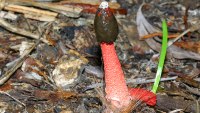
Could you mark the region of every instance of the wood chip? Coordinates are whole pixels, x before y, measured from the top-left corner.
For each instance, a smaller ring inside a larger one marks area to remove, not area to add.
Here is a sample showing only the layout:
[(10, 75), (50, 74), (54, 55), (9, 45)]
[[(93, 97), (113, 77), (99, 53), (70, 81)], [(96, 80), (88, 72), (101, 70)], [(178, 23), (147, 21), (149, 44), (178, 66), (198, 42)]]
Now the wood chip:
[(27, 6), (36, 7), (38, 8), (50, 10), (64, 15), (66, 16), (73, 17), (79, 17), (81, 14), (82, 8), (81, 8), (77, 6), (65, 5), (66, 6), (60, 5), (59, 5), (51, 3), (44, 3), (36, 2), (32, 0), (8, 0), (4, 1), (7, 2), (4, 4), (15, 5)]
[(3, 9), (10, 11), (21, 13), (23, 13), (25, 16), (26, 17), (28, 18), (37, 20), (42, 21), (54, 21), (56, 17), (58, 14), (59, 13), (56, 13), (52, 12), (39, 9), (28, 7), (16, 5), (9, 5), (7, 6)]

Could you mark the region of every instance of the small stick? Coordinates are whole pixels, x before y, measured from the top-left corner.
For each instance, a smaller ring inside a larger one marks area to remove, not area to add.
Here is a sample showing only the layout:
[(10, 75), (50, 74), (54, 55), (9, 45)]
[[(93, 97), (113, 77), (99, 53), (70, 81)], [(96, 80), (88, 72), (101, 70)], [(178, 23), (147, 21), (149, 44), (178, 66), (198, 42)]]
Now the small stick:
[[(8, 30), (9, 31), (13, 32), (14, 33), (22, 35), (28, 37), (35, 39), (39, 39), (39, 35), (37, 34), (32, 33), (23, 29), (18, 28), (10, 24), (4, 20), (5, 19), (0, 18), (0, 26)], [(50, 45), (51, 45), (50, 42), (43, 37), (41, 40), (45, 43), (49, 44)]]
[[(155, 81), (155, 79), (148, 79), (150, 80), (142, 79), (136, 79), (132, 80), (127, 80), (127, 83), (130, 84), (132, 83), (136, 85), (137, 84), (142, 84), (151, 83)], [(163, 78), (162, 77), (160, 81), (162, 82), (163, 81), (167, 81), (174, 80), (178, 77), (176, 75), (175, 77)]]
[[(132, 84), (136, 85), (141, 84), (151, 83), (155, 81), (155, 79), (148, 79), (150, 80), (142, 79), (134, 79), (132, 80), (131, 78), (129, 81), (128, 79), (126, 83), (128, 84)], [(85, 88), (85, 90), (92, 89), (98, 87), (102, 87), (103, 85), (102, 81), (101, 83), (97, 83), (90, 85)], [(161, 81), (162, 82), (167, 81), (174, 80), (178, 77), (176, 76), (172, 77), (166, 78), (161, 78), (160, 82)]]
[(11, 76), (19, 67), (22, 67), (20, 66), (24, 63), (22, 62), (27, 58), (25, 57), (20, 57), (19, 59), (12, 68), (11, 68), (3, 75), (2, 76), (0, 79), (0, 86), (4, 84)]
[(0, 18), (3, 18), (11, 20), (16, 20), (17, 19), (17, 15), (10, 12), (0, 11)]
[[(161, 38), (162, 34), (161, 32), (154, 32), (156, 33), (152, 33), (141, 37), (140, 39), (142, 40), (155, 37), (158, 36), (160, 36)], [(169, 34), (168, 37), (169, 39), (178, 37), (180, 34), (178, 33), (176, 34)]]
[(50, 3), (45, 3), (35, 2), (32, 0), (6, 0), (5, 2), (7, 3), (4, 3), (9, 5), (11, 4), (16, 5), (29, 6), (36, 7), (49, 10), (65, 15), (71, 17), (79, 17), (81, 13), (81, 12), (83, 9), (79, 7), (67, 5), (63, 6), (62, 5), (58, 5)]
[(190, 29), (187, 29), (187, 30), (180, 34), (179, 36), (168, 42), (168, 48), (170, 46), (179, 39), (183, 36), (189, 32), (190, 32)]
[(28, 49), (30, 50), (25, 51), (20, 57), (14, 65), (14, 66), (9, 69), (0, 79), (0, 86), (4, 84), (13, 74), (20, 66), (21, 68), (21, 66), (26, 58), (31, 52), (40, 42), (40, 38), (42, 37), (43, 33), (44, 32), (40, 33), (41, 34), (37, 40), (37, 41), (33, 46)]
[(14, 12), (23, 13), (25, 17), (36, 20), (43, 21), (53, 21), (55, 20), (57, 15), (59, 14), (57, 13), (48, 11), (34, 8), (30, 7), (21, 6), (17, 5), (12, 5), (13, 4), (9, 5), (8, 4), (5, 8), (4, 6), (4, 10), (12, 11)]
[[(70, 3), (68, 4), (72, 3), (73, 5), (73, 3), (86, 4), (95, 5), (99, 6), (100, 5), (99, 0), (63, 0), (58, 3), (59, 4), (65, 4)], [(119, 4), (116, 2), (108, 2), (110, 8), (115, 9), (116, 9), (120, 8), (120, 4)]]
[(12, 96), (8, 93), (6, 92), (0, 91), (1, 94), (4, 94), (8, 96), (14, 100), (19, 103), (23, 106), (26, 107), (26, 105), (24, 103)]
[(197, 105), (196, 110), (197, 108), (196, 112), (197, 111), (196, 113), (200, 113), (200, 109), (199, 102), (198, 100), (194, 100), (196, 101), (196, 107)]
[(170, 46), (179, 39), (183, 36), (189, 32), (192, 32), (198, 30), (200, 27), (200, 23), (197, 23), (196, 25), (188, 29), (179, 35), (179, 36), (174, 39), (169, 41), (168, 44), (168, 48)]

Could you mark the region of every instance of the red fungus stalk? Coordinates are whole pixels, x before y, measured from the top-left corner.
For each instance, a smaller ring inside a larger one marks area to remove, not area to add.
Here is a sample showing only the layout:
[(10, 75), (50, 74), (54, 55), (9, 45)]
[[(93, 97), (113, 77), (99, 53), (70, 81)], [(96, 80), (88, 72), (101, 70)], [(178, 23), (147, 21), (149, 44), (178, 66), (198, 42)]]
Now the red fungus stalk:
[(115, 107), (120, 108), (123, 106), (127, 106), (130, 102), (130, 96), (126, 84), (123, 72), (121, 66), (121, 65), (117, 56), (114, 45), (113, 43), (101, 43), (102, 54), (104, 62), (105, 79), (106, 89), (105, 87), (106, 97)]
[(94, 25), (97, 39), (100, 43), (103, 58), (105, 75), (105, 82), (106, 86), (105, 90), (106, 94), (106, 99), (113, 105), (118, 108), (120, 108), (124, 106), (127, 106), (130, 102), (130, 98), (131, 100), (126, 84), (123, 72), (118, 58), (115, 50), (114, 43), (112, 43), (116, 40), (118, 33), (118, 27), (117, 22), (114, 16), (108, 6), (108, 3), (104, 1), (104, 2), (101, 3), (96, 14)]
[(139, 101), (144, 102), (148, 105), (151, 106), (155, 106), (156, 104), (156, 95), (154, 93), (144, 89), (138, 88), (131, 88), (129, 91), (132, 98), (132, 100), (136, 100)]
[(106, 86), (105, 90), (106, 94), (106, 98), (111, 104), (113, 106), (119, 109), (121, 109), (125, 108), (129, 106), (131, 102), (131, 100), (141, 101), (146, 103), (149, 105), (155, 105), (156, 101), (156, 97), (153, 93), (143, 89), (132, 89), (128, 90), (128, 88), (126, 84), (123, 72), (119, 59), (118, 59), (114, 45), (114, 41), (116, 40), (118, 33), (118, 25), (116, 19), (108, 6), (108, 3), (105, 1), (100, 4), (100, 5), (97, 11), (94, 22), (94, 26), (97, 40), (100, 44), (103, 58), (105, 75), (105, 82)]

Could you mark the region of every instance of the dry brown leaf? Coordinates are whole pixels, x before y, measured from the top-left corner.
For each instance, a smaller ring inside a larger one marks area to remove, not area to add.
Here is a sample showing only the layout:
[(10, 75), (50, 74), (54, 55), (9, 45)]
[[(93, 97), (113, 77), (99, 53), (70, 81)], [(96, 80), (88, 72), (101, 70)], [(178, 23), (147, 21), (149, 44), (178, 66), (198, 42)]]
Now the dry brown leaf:
[(180, 41), (182, 42), (175, 42), (174, 44), (179, 47), (184, 48), (184, 49), (192, 51), (200, 54), (200, 41), (196, 42), (194, 42), (188, 41), (190, 42), (186, 41), (188, 42), (184, 41)]
[[(149, 34), (157, 32), (160, 32), (160, 30), (158, 30), (149, 23), (145, 18), (142, 12), (142, 7), (145, 5), (143, 4), (142, 4), (139, 9), (137, 13), (137, 16), (136, 20), (138, 32), (140, 37), (142, 37)], [(185, 50), (174, 45), (169, 46), (167, 51), (168, 53), (167, 55), (171, 57), (173, 57), (179, 59), (187, 59), (187, 58), (191, 59), (200, 60), (200, 54), (190, 51)], [(154, 50), (158, 52), (160, 52), (161, 48), (161, 44), (154, 40), (155, 39), (150, 38), (145, 40), (150, 47)], [(157, 40), (161, 40), (157, 37), (153, 37), (156, 38)]]
[(10, 82), (5, 83), (4, 85), (0, 86), (0, 91), (7, 91), (13, 88), (12, 87), (12, 86)]
[(73, 96), (74, 96), (78, 95), (74, 92), (68, 91), (52, 91), (38, 90), (34, 90), (33, 95), (37, 98), (43, 99), (47, 99), (48, 101), (57, 102), (57, 101), (65, 99), (65, 100)]
[[(162, 37), (162, 33), (160, 32), (157, 32), (153, 33), (146, 35), (142, 37), (139, 38), (141, 39), (145, 39), (152, 38), (157, 36)], [(169, 40), (171, 38), (175, 38), (181, 34), (169, 34), (168, 36)]]

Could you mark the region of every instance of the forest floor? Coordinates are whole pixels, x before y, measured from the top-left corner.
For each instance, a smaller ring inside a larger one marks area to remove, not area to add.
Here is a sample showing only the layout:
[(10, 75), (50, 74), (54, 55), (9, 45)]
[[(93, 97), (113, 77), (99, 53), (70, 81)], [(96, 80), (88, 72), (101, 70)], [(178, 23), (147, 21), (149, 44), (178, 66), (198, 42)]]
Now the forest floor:
[[(104, 73), (100, 47), (95, 34), (93, 25), (96, 11), (99, 5), (101, 0), (5, 0), (1, 0), (0, 23), (0, 113), (96, 113), (101, 113), (105, 111), (107, 104), (105, 104), (104, 79)], [(200, 0), (161, 0), (146, 0), (146, 3), (139, 0), (110, 0), (109, 4), (117, 19), (119, 28), (119, 33), (118, 38), (115, 43), (116, 50), (123, 69), (128, 87), (141, 88), (151, 90), (153, 85), (158, 65), (159, 58), (159, 54), (161, 50), (162, 34), (162, 19), (167, 21), (170, 45), (168, 46), (167, 53), (161, 80), (157, 93), (157, 101), (155, 106), (149, 106), (144, 103), (138, 104), (135, 108), (130, 110), (131, 113), (200, 113)]]

